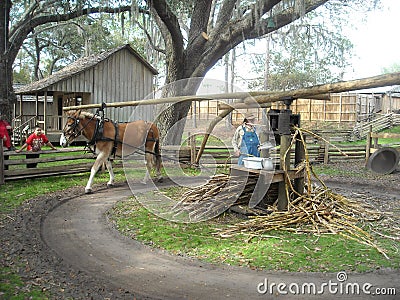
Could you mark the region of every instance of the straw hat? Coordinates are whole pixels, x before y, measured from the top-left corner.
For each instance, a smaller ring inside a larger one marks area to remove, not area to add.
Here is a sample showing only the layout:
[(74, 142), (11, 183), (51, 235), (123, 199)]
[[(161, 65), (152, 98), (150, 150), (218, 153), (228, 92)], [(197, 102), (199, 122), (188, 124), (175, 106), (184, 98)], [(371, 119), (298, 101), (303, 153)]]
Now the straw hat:
[(252, 120), (256, 119), (256, 116), (252, 113), (246, 113), (244, 116), (244, 118), (248, 120)]

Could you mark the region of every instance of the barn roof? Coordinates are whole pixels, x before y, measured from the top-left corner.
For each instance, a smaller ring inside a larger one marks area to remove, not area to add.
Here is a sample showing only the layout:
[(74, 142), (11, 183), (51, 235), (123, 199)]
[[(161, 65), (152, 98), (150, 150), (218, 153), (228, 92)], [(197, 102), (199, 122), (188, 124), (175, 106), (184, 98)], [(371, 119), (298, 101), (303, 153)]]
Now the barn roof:
[(395, 85), (397, 86), (393, 86), (387, 93), (389, 96), (393, 97), (400, 98), (400, 85)]
[(116, 48), (102, 53), (81, 58), (69, 65), (47, 77), (42, 79), (20, 87), (15, 90), (15, 94), (28, 94), (44, 90), (56, 83), (71, 77), (80, 73), (95, 66), (101, 62), (105, 60), (117, 52), (126, 49), (133, 55), (155, 75), (159, 72), (153, 67), (142, 57), (128, 44), (124, 45)]

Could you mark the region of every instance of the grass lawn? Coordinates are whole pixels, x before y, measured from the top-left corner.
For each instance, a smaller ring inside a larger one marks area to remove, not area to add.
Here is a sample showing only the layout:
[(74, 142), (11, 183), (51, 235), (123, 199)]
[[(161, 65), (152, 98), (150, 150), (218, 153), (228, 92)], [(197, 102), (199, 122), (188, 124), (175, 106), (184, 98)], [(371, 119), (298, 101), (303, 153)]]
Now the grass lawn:
[(216, 234), (219, 230), (242, 220), (235, 217), (230, 214), (225, 214), (210, 221), (198, 223), (175, 223), (161, 219), (145, 209), (134, 199), (118, 202), (110, 215), (121, 232), (156, 247), (165, 249), (174, 254), (199, 258), (212, 263), (222, 263), (245, 266), (256, 269), (295, 271), (309, 271), (336, 272), (342, 270), (363, 272), (383, 267), (400, 268), (400, 255), (397, 250), (400, 242), (381, 238), (377, 241), (387, 252), (390, 259), (387, 259), (375, 249), (337, 235), (296, 234), (291, 232), (275, 231), (268, 232), (268, 236), (258, 237), (250, 237), (246, 235), (238, 235), (227, 238), (222, 238)]
[[(342, 270), (361, 272), (385, 267), (400, 268), (400, 261), (399, 242), (378, 237), (378, 244), (385, 249), (390, 259), (386, 259), (377, 250), (336, 235), (329, 235), (297, 234), (279, 231), (270, 231), (267, 236), (250, 238), (246, 235), (240, 235), (228, 238), (222, 238), (215, 234), (218, 230), (235, 223), (241, 220), (227, 213), (210, 221), (192, 224), (182, 224), (170, 222), (157, 217), (145, 209), (133, 198), (120, 202), (109, 212), (110, 216), (122, 233), (175, 254), (190, 256), (214, 263), (222, 263), (246, 266), (256, 269), (298, 271), (312, 271), (335, 272)], [(19, 208), (24, 201), (46, 193), (50, 193), (76, 186), (84, 187), (88, 178), (88, 173), (8, 182), (0, 187), (0, 222), (7, 222), (7, 215), (13, 210)], [(18, 261), (12, 268), (0, 266), (0, 298), (13, 299), (48, 299), (49, 295), (34, 287), (24, 288), (25, 284), (18, 275)], [(328, 174), (339, 174), (343, 175), (343, 171), (333, 169), (328, 166), (316, 170)], [(95, 177), (95, 183), (105, 183), (109, 175), (105, 172)], [(125, 176), (122, 169), (116, 169), (116, 182), (125, 182)], [(0, 253), (2, 260), (5, 253)], [(357, 174), (346, 174), (351, 177)]]

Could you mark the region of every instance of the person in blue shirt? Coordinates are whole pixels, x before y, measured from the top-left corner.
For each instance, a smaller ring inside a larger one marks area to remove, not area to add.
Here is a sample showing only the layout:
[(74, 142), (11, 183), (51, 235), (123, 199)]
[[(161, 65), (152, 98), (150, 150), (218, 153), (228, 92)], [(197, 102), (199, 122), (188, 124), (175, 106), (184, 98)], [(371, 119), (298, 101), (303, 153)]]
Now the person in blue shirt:
[(243, 123), (237, 128), (234, 135), (232, 139), (232, 143), (234, 150), (236, 156), (239, 156), (238, 165), (244, 165), (243, 158), (248, 157), (259, 157), (260, 153), (258, 147), (260, 143), (258, 133), (257, 135), (255, 124), (256, 118), (254, 114), (249, 113), (245, 115)]

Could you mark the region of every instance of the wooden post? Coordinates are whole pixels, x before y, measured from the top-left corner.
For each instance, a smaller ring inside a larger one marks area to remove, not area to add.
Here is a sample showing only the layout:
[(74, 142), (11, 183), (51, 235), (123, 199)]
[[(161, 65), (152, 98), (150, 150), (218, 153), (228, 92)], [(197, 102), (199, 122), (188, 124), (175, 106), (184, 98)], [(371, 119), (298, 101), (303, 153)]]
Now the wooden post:
[(372, 127), (370, 124), (369, 129), (369, 131), (367, 135), (366, 148), (365, 161), (365, 165), (367, 165), (370, 155), (372, 139), (371, 134), (372, 136)]
[(46, 91), (44, 96), (44, 100), (43, 115), (43, 129), (45, 134), (47, 134), (47, 105), (47, 91)]
[[(265, 130), (261, 130), (258, 134), (260, 139), (260, 144), (262, 144), (268, 141), (268, 135), (266, 131)], [(269, 152), (270, 151), (265, 149), (260, 151), (260, 157), (266, 158), (270, 157)]]
[(208, 139), (215, 126), (224, 118), (231, 112), (233, 111), (233, 110), (232, 106), (231, 108), (221, 111), (221, 113), (211, 121), (204, 135), (204, 137), (195, 161), (196, 164), (199, 164), (199, 162), (205, 147)]
[(3, 147), (3, 143), (1, 140), (0, 145), (0, 169), (1, 167), (0, 172), (0, 185), (3, 185), (5, 183), (4, 174), (4, 158), (3, 154), (4, 156)]
[[(289, 170), (290, 166), (290, 153), (287, 154), (289, 155), (285, 155), (290, 146), (291, 136), (292, 135), (281, 135), (280, 150), (280, 168), (283, 170)], [(282, 211), (287, 210), (288, 204), (288, 199), (286, 191), (286, 175), (283, 182), (279, 182), (278, 193), (278, 198), (277, 207), (279, 211)]]
[(196, 160), (196, 137), (195, 135), (191, 135), (189, 136), (190, 152), (190, 160), (191, 164), (194, 164)]
[(329, 139), (328, 138), (326, 143), (325, 141), (324, 157), (324, 164), (328, 164), (329, 160), (329, 142), (328, 144)]
[(343, 103), (342, 94), (340, 94), (339, 99), (339, 124), (341, 124), (342, 120), (343, 107)]
[(35, 114), (36, 122), (38, 121), (39, 109), (39, 98), (38, 93), (36, 93), (35, 102)]
[(378, 138), (376, 135), (373, 139), (373, 148), (378, 149), (379, 147)]
[[(296, 139), (295, 148), (295, 166), (296, 166), (305, 160), (305, 147), (301, 139)], [(303, 194), (304, 192), (304, 177), (302, 177), (294, 180), (294, 184), (295, 192), (296, 190), (299, 194)], [(305, 141), (305, 137), (304, 135), (304, 139)]]

